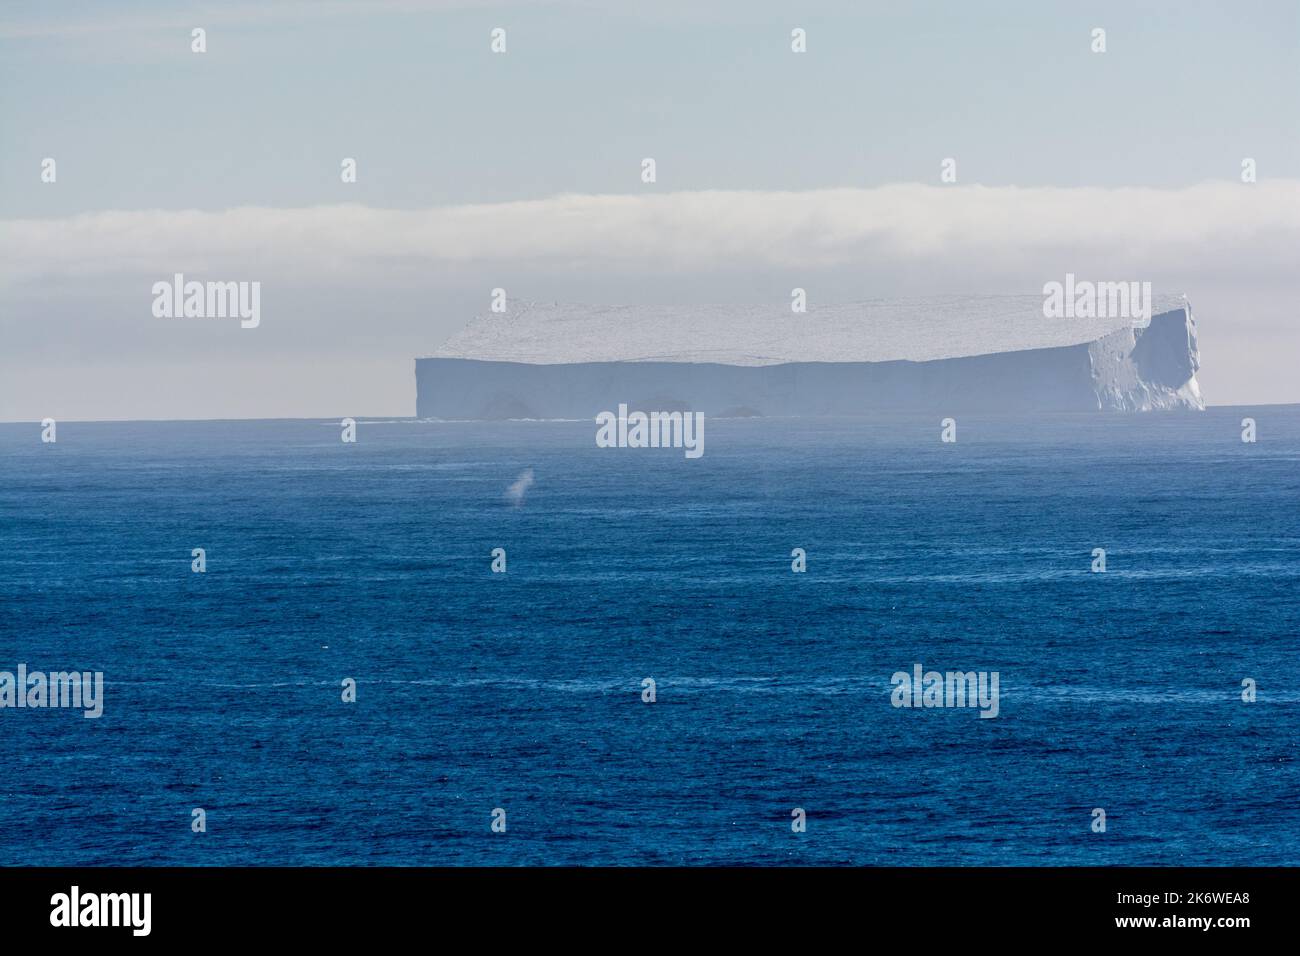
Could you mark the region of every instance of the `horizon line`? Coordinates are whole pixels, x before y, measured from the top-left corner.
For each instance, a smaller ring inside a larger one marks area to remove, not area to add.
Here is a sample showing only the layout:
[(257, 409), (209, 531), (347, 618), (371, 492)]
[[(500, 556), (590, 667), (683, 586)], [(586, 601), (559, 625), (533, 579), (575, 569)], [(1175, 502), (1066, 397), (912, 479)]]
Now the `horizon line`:
[[(210, 418), (116, 418), (94, 419), (54, 419), (60, 424), (212, 423), (235, 422), (290, 422), (335, 423), (344, 418), (353, 418), (358, 423), (380, 424), (392, 420), (449, 424), (520, 423), (542, 424), (581, 421), (586, 419), (547, 419), (525, 418), (495, 419), (438, 419), (412, 415), (386, 414), (369, 416), (353, 414), (333, 417), (272, 416), (251, 418), (214, 417)], [(973, 418), (1025, 418), (1037, 415), (1064, 415), (1129, 419), (1178, 413), (1197, 414), (1194, 410), (1182, 409), (1135, 412), (1119, 412), (1100, 409), (1094, 411), (1062, 411), (973, 413)], [(826, 419), (851, 420), (882, 417), (915, 418), (928, 414), (924, 412), (892, 412), (879, 415), (756, 416), (732, 416), (736, 420), (791, 420)], [(1276, 403), (1237, 403), (1207, 404), (1203, 410), (1239, 408), (1277, 408), (1300, 407), (1300, 402)], [(41, 426), (41, 420), (0, 420), (0, 426), (15, 425)], [(726, 416), (708, 416), (716, 420)]]

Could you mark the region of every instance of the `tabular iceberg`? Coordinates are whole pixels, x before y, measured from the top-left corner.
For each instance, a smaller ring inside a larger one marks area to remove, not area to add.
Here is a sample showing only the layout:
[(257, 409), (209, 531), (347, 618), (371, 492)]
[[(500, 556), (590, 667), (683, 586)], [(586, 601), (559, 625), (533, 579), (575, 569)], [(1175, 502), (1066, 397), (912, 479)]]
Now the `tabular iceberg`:
[(588, 418), (623, 403), (643, 409), (697, 411), (714, 417), (852, 415), (897, 411), (929, 413), (1106, 410), (1203, 409), (1196, 373), (1200, 365), (1195, 321), (1185, 297), (1156, 297), (1148, 326), (1125, 318), (1046, 319), (1041, 296), (1003, 295), (877, 300), (792, 313), (788, 307), (600, 307), (514, 301), (507, 313), (480, 315), (432, 356), (416, 359), (417, 416), (454, 420)]

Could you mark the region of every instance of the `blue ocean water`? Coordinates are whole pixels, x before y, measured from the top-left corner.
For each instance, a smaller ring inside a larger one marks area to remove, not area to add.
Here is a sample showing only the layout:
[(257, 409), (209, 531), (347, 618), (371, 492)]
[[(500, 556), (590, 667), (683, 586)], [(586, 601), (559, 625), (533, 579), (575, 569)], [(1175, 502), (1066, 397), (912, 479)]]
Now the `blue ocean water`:
[[(57, 444), (41, 444), (36, 424), (0, 425), (0, 670), (103, 670), (104, 716), (54, 709), (0, 709), (0, 864), (1300, 864), (1300, 509), (1300, 406), (1181, 413), (992, 419), (959, 415), (957, 444), (940, 443), (938, 420), (708, 420), (704, 457), (688, 461), (679, 449), (596, 449), (592, 422), (361, 422), (357, 444), (340, 443), (338, 421), (59, 424)], [(891, 676), (919, 662), (927, 669), (1000, 672), (1000, 713), (891, 707)], [(517, 508), (503, 492), (529, 467), (536, 479)], [(1240, 419), (1257, 419), (1259, 442), (1242, 443)], [(807, 573), (791, 573), (794, 547), (807, 549)], [(1107, 572), (1089, 572), (1095, 547), (1107, 549)], [(495, 547), (507, 549), (507, 573), (490, 572)], [(190, 571), (194, 547), (206, 548), (207, 573)], [(207, 811), (207, 833), (190, 832), (195, 807)], [(490, 831), (493, 808), (506, 809), (506, 833)], [(357, 680), (357, 702), (341, 701), (342, 679)], [(791, 832), (794, 807), (807, 811), (807, 832)], [(1242, 702), (1242, 679), (1257, 681), (1258, 701)], [(1092, 833), (1093, 808), (1106, 810), (1107, 832)], [(657, 682), (656, 702), (641, 701), (645, 677)]]

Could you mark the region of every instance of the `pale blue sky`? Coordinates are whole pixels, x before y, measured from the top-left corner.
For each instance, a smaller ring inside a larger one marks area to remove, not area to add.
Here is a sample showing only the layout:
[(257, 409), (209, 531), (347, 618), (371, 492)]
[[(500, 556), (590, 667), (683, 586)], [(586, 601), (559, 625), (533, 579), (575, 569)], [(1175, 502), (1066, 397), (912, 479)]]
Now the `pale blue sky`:
[[(355, 155), (362, 173), (348, 200), (398, 208), (635, 189), (640, 157), (655, 156), (662, 189), (805, 189), (935, 180), (938, 158), (956, 156), (963, 182), (1026, 185), (1176, 186), (1236, 175), (1242, 156), (1256, 156), (1266, 177), (1300, 177), (1300, 3), (1278, 2), (1030, 2), (531, 4), (338, 4), (61, 2), (7, 3), (0, 15), (0, 112), (6, 145), (0, 158), (0, 216), (44, 217), (105, 208), (219, 208), (247, 204), (298, 206), (339, 200), (338, 159)], [(31, 165), (47, 154), (62, 159), (59, 190), (42, 190)], [(209, 53), (188, 53), (189, 24), (208, 27)], [(797, 24), (809, 32), (809, 54), (791, 55), (788, 31)], [(496, 25), (508, 29), (508, 54), (488, 53), (488, 33)], [(1089, 52), (1092, 27), (1107, 29), (1108, 52)], [(632, 12), (638, 5), (658, 8), (652, 17)]]

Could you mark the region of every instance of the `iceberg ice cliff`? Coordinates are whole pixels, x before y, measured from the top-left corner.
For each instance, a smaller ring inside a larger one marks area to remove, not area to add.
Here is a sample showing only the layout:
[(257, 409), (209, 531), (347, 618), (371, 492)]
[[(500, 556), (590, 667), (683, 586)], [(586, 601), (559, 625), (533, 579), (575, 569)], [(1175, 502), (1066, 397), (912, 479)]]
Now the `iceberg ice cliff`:
[(1204, 409), (1204, 404), (1195, 375), (1200, 366), (1195, 321), (1189, 305), (1184, 302), (1180, 307), (1154, 315), (1148, 327), (1117, 330), (1089, 344), (1088, 349), (1093, 383), (1099, 408), (1133, 411), (1178, 408)]
[(416, 359), (418, 417), (448, 419), (586, 418), (624, 403), (635, 409), (698, 411), (710, 416), (864, 415), (884, 411), (936, 412), (1135, 411), (1204, 407), (1196, 377), (1199, 361), (1195, 319), (1184, 297), (1156, 297), (1148, 326), (1124, 318), (1047, 319), (1041, 295), (1010, 295), (877, 300), (792, 313), (788, 307), (602, 307), (512, 301), (508, 313), (480, 315), (432, 356)]

